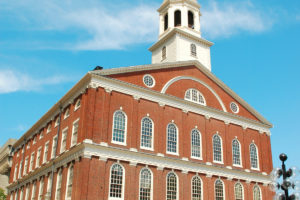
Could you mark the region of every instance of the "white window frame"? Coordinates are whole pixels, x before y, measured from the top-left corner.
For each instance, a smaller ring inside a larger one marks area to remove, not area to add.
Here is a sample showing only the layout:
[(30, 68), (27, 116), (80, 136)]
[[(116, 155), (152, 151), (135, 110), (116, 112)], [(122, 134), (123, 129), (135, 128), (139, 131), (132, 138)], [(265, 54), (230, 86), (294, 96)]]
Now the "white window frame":
[(21, 190), (20, 195), (20, 199), (18, 200), (23, 200), (24, 194), (24, 187), (23, 187), (19, 190)]
[[(154, 149), (154, 123), (153, 121), (150, 117), (146, 116), (148, 117), (143, 117), (141, 121), (141, 125), (140, 140), (140, 147), (141, 149), (153, 151)], [(142, 146), (142, 137), (143, 133), (142, 135), (143, 127), (143, 120), (145, 119), (149, 119), (151, 121), (152, 125), (152, 131), (151, 144), (151, 148), (146, 147)]]
[(35, 152), (32, 152), (30, 157), (29, 168), (29, 172), (32, 172), (34, 167), (34, 164)]
[(29, 159), (28, 155), (25, 159), (23, 173), (23, 175), (27, 175), (28, 167), (28, 163)]
[(53, 176), (50, 174), (49, 174), (47, 182), (46, 194), (50, 193), (52, 191), (50, 191), (52, 186), (53, 180)]
[(70, 115), (70, 108), (67, 108), (64, 113), (64, 119), (67, 119)]
[(43, 132), (42, 130), (39, 136), (39, 140), (41, 140), (44, 136)]
[(36, 144), (37, 140), (37, 136), (34, 136), (33, 140), (33, 144)]
[(27, 185), (25, 192), (25, 200), (28, 200), (29, 199), (30, 185)]
[[(186, 90), (184, 97), (185, 100), (201, 105), (206, 106), (207, 104), (206, 105), (206, 100), (203, 94), (198, 90), (194, 88), (188, 88), (190, 89)], [(199, 98), (198, 101), (194, 101), (192, 97), (193, 93), (192, 95), (192, 92), (194, 90), (197, 92), (197, 96), (200, 95), (202, 96), (204, 103), (199, 102)], [(190, 98), (186, 98), (187, 91), (188, 92), (190, 92)]]
[[(71, 147), (72, 147), (78, 144), (79, 129), (79, 122), (80, 118), (77, 119), (73, 122), (72, 129), (71, 143)], [(74, 126), (77, 122), (77, 127), (78, 125), (77, 130), (77, 138), (76, 143), (73, 143), (73, 139), (74, 135), (75, 126)]]
[(55, 124), (54, 127), (57, 127), (60, 123), (60, 116), (57, 116), (55, 120)]
[(44, 178), (41, 178), (39, 182), (39, 187), (38, 200), (42, 200), (43, 199), (39, 197), (43, 196), (44, 190), (44, 184), (45, 186)]
[[(212, 140), (212, 142), (213, 146), (212, 144), (213, 148), (213, 162), (216, 163), (220, 164), (224, 164), (223, 151), (223, 144), (222, 137), (217, 133), (213, 135)], [(215, 158), (214, 153), (215, 155), (214, 150), (214, 137), (217, 136), (220, 138), (221, 150), (221, 161), (219, 161), (215, 160)]]
[(201, 200), (205, 200), (203, 198), (203, 192), (204, 194), (203, 187), (203, 182), (200, 176), (196, 175), (192, 177), (191, 182), (191, 199), (193, 200), (193, 195), (192, 197), (193, 193), (193, 182), (194, 178), (199, 178), (201, 183)]
[(19, 180), (22, 176), (22, 170), (23, 160), (21, 160), (18, 173), (18, 178)]
[[(43, 163), (42, 161), (43, 164), (47, 162), (48, 161), (49, 147), (50, 141), (47, 141), (45, 144), (44, 148), (43, 157)], [(47, 148), (47, 154), (46, 151), (46, 146)]]
[[(240, 141), (236, 138), (232, 140), (232, 160), (233, 166), (242, 168), (243, 164), (242, 166), (242, 152), (241, 147), (242, 149)], [(234, 141), (237, 141), (239, 145), (239, 156), (240, 154), (239, 158), (240, 160), (240, 164), (239, 165), (234, 163), (233, 144)]]
[(46, 134), (47, 132), (47, 134), (51, 132), (51, 123), (50, 123), (47, 128)]
[(55, 192), (55, 200), (57, 199), (57, 194), (58, 190), (59, 178), (58, 180), (59, 176), (61, 180), (60, 191), (60, 196), (62, 196), (62, 189), (63, 183), (62, 185), (63, 177), (62, 169), (61, 169), (59, 170), (58, 170), (57, 174), (56, 178), (57, 176), (56, 180), (56, 184), (54, 185), (56, 185)]
[(226, 198), (226, 194), (224, 181), (223, 181), (220, 179), (216, 179), (214, 185), (214, 196), (216, 200), (216, 183), (217, 181), (221, 181), (222, 182), (223, 190), (223, 200), (227, 199)]
[[(143, 81), (144, 85), (145, 85), (149, 88), (153, 88), (156, 84), (156, 82), (153, 76), (149, 74), (145, 74), (143, 77)], [(151, 78), (153, 82), (154, 83), (150, 86), (146, 84), (145, 79), (146, 78), (148, 77)]]
[[(190, 136), (191, 136), (191, 158), (199, 160), (202, 160), (203, 159), (202, 154), (202, 135), (200, 131), (196, 128), (192, 129)], [(193, 150), (192, 152), (193, 148), (192, 150), (193, 146), (192, 144), (193, 142), (192, 143), (193, 136), (192, 138), (193, 131), (197, 131), (199, 133), (200, 137), (200, 157), (193, 156)]]
[[(254, 170), (259, 171), (260, 169), (259, 156), (258, 147), (257, 146), (253, 141), (249, 146), (250, 161), (250, 166), (252, 170)], [(251, 145), (254, 145), (256, 149), (257, 164), (257, 168), (253, 168), (252, 166), (251, 155)]]
[[(124, 192), (125, 188), (125, 168), (119, 163), (114, 163), (110, 168), (109, 181), (109, 185), (108, 200), (124, 200), (125, 196), (125, 190)], [(121, 166), (123, 174), (122, 175), (122, 191), (121, 198), (111, 197), (110, 198), (111, 183), (111, 179), (112, 169), (114, 165), (118, 165)]]
[(168, 177), (170, 174), (174, 174), (176, 178), (176, 200), (180, 199), (179, 198), (179, 180), (178, 175), (174, 172), (172, 171), (168, 173), (166, 177), (166, 198), (167, 200), (168, 185)]
[(13, 179), (15, 182), (17, 178), (17, 174), (19, 170), (18, 164), (16, 164), (15, 167), (14, 175)]
[(73, 174), (72, 187), (72, 191), (73, 193), (74, 179), (74, 165), (72, 164), (70, 164), (69, 168), (68, 166), (67, 178), (66, 183), (65, 196), (65, 200), (71, 200), (72, 196), (72, 193), (70, 198), (66, 197), (68, 196), (68, 190), (70, 175), (70, 169), (73, 168)]
[[(179, 153), (179, 131), (177, 125), (174, 123), (172, 122), (168, 124), (166, 130), (166, 153), (172, 155), (177, 155), (178, 157)], [(176, 143), (176, 152), (172, 152), (168, 151), (168, 131), (169, 125), (174, 125), (176, 129), (176, 140), (177, 138)]]
[(234, 189), (234, 197), (236, 200), (236, 194), (237, 190), (236, 192), (236, 187), (238, 184), (241, 185), (242, 191), (242, 200), (244, 200), (244, 187), (242, 183), (238, 182), (236, 184), (235, 182)]
[(31, 200), (35, 200), (36, 196), (36, 181), (32, 184), (31, 193)]
[[(74, 111), (78, 110), (81, 106), (81, 98), (80, 98), (76, 101)], [(78, 104), (79, 104), (79, 105), (78, 106)]]
[[(127, 145), (127, 128), (128, 118), (126, 113), (122, 110), (116, 110), (113, 115), (112, 131), (112, 134), (111, 143), (125, 146)], [(115, 114), (118, 112), (122, 112), (124, 114), (125, 118), (124, 136), (124, 142), (114, 141), (114, 132), (115, 118)]]
[(261, 188), (260, 189), (259, 185), (256, 184), (253, 188), (253, 200), (256, 200), (254, 194), (255, 188), (258, 188), (260, 196), (260, 199), (258, 200), (262, 200), (263, 198)]
[(143, 170), (148, 170), (150, 172), (151, 176), (151, 186), (150, 195), (150, 199), (153, 200), (153, 175), (152, 170), (146, 167), (144, 169), (143, 167), (140, 171), (139, 176), (139, 200), (140, 198), (141, 181), (141, 175)]
[(42, 147), (39, 147), (37, 153), (36, 161), (35, 164), (35, 168), (37, 168), (41, 165), (40, 164), (42, 153)]
[[(56, 140), (58, 140), (58, 136), (57, 135), (53, 137), (52, 142), (51, 157), (51, 159), (55, 158), (57, 155), (56, 154), (58, 145), (58, 141)], [(55, 147), (55, 152), (54, 150)]]
[(196, 44), (192, 43), (191, 45), (190, 43), (190, 50), (191, 56), (196, 57), (197, 57), (197, 48)]
[[(68, 127), (66, 127), (66, 128), (62, 130), (61, 144), (60, 147), (60, 153), (62, 153), (66, 151), (67, 147), (68, 132)], [(66, 140), (65, 149), (61, 148), (63, 147), (64, 135), (66, 138)]]

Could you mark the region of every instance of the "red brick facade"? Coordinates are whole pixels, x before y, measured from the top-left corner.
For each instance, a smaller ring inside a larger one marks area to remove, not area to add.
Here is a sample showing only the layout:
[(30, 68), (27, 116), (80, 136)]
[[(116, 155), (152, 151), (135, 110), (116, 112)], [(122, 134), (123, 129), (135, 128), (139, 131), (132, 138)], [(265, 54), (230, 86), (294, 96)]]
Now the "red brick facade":
[[(191, 179), (198, 174), (202, 181), (202, 199), (208, 200), (215, 199), (215, 181), (220, 178), (224, 184), (224, 195), (227, 200), (235, 199), (234, 185), (238, 182), (242, 183), (244, 200), (253, 199), (253, 187), (259, 186), (261, 193), (261, 199), (266, 200), (272, 199), (273, 194), (268, 188), (268, 175), (272, 170), (272, 159), (269, 133), (251, 128), (211, 116), (188, 110), (163, 103), (141, 96), (135, 96), (125, 92), (99, 85), (93, 87), (91, 75), (87, 74), (89, 78), (87, 83), (90, 87), (85, 89), (74, 98), (71, 104), (65, 102), (60, 125), (55, 126), (56, 117), (59, 117), (57, 106), (48, 111), (57, 114), (40, 129), (28, 134), (23, 137), (25, 144), (20, 140), (16, 145), (16, 151), (13, 158), (13, 163), (9, 189), (11, 193), (8, 199), (16, 199), (16, 193), (20, 199), (22, 188), (24, 200), (26, 196), (26, 189), (36, 183), (36, 197), (39, 197), (39, 185), (42, 177), (44, 181), (42, 200), (46, 196), (48, 185), (48, 178), (54, 173), (52, 193), (52, 199), (55, 199), (57, 172), (62, 169), (61, 200), (66, 199), (67, 178), (69, 166), (74, 166), (74, 170), (72, 190), (72, 200), (82, 200), (109, 199), (111, 165), (118, 163), (124, 168), (124, 197), (115, 199), (135, 200), (139, 199), (140, 177), (140, 171), (144, 168), (150, 169), (152, 173), (152, 200), (159, 200), (166, 199), (166, 177), (169, 172), (174, 172), (177, 176), (177, 200), (184, 200), (191, 199), (192, 190)], [(185, 103), (198, 109), (212, 109), (206, 112), (215, 112), (238, 121), (245, 121), (250, 124), (265, 126), (256, 114), (248, 110), (244, 104), (237, 100), (216, 82), (197, 67), (190, 65), (181, 67), (112, 74), (108, 77), (97, 75), (108, 81), (114, 81), (129, 88), (133, 85), (138, 90), (153, 91), (175, 102), (184, 102), (185, 91), (191, 87), (201, 91), (208, 105), (201, 106), (191, 102)], [(118, 145), (112, 142), (114, 112), (121, 110), (127, 115), (126, 136), (126, 145)], [(141, 120), (147, 116), (154, 122), (153, 143), (153, 150), (146, 150), (141, 147)], [(172, 155), (166, 152), (167, 148), (167, 127), (170, 122), (178, 127), (178, 155)], [(191, 158), (191, 131), (196, 128), (201, 132), (201, 140), (202, 160)], [(223, 164), (215, 163), (213, 157), (213, 136), (217, 133), (222, 138)], [(24, 161), (28, 156), (30, 164), (31, 153), (35, 152), (35, 158), (34, 163), (36, 163), (38, 149), (42, 147), (40, 162), (37, 168), (33, 167), (32, 171), (19, 175), (21, 162), (23, 162), (21, 171), (24, 171)], [(240, 142), (241, 154), (241, 167), (233, 167), (232, 142), (235, 138)], [(250, 152), (250, 146), (253, 142), (256, 146), (258, 151), (258, 169), (251, 169)], [(181, 77), (192, 77), (205, 83), (207, 87), (193, 80), (183, 79), (175, 82), (168, 87), (165, 94), (160, 94), (163, 88), (172, 78)], [(71, 146), (73, 123), (79, 119), (77, 145)], [(143, 83), (144, 74), (150, 74), (155, 80), (155, 86), (149, 90)], [(62, 131), (68, 126), (68, 134), (65, 151), (61, 153)], [(58, 134), (57, 158), (51, 159), (53, 138)], [(238, 114), (233, 114), (229, 106), (231, 102), (236, 102), (240, 109)], [(50, 142), (47, 162), (43, 163), (46, 142)], [(223, 110), (220, 102), (207, 86), (217, 93), (226, 108), (227, 112)], [(70, 116), (64, 119), (66, 109), (70, 109)], [(156, 165), (156, 159), (167, 165), (162, 166)], [(81, 106), (75, 111), (75, 104), (80, 100)], [(112, 151), (111, 155), (103, 156), (105, 152)], [(51, 131), (46, 133), (50, 123)], [(29, 199), (31, 199), (32, 189), (30, 189)], [(135, 159), (144, 157), (145, 161)], [(190, 164), (192, 168), (186, 168)], [(39, 139), (42, 132), (43, 137)], [(127, 155), (122, 157), (117, 155)], [(204, 170), (208, 169), (207, 174)]]

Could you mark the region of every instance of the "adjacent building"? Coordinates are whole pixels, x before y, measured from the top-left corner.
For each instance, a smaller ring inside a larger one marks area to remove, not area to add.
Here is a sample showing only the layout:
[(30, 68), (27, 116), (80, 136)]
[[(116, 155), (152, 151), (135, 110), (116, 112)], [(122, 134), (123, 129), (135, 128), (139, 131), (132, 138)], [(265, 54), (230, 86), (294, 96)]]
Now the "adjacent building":
[(12, 162), (12, 156), (13, 150), (12, 148), (13, 144), (17, 141), (14, 139), (9, 139), (0, 149), (0, 188), (4, 189), (6, 195), (6, 192), (7, 194), (6, 188), (9, 184), (10, 170), (11, 172)]
[(103, 70), (100, 66), (89, 72), (38, 121), (16, 142), (9, 188), (9, 199), (22, 200), (34, 199), (69, 200), (99, 199), (112, 200), (189, 200), (226, 200), (271, 200), (273, 195), (268, 186), (271, 182), (269, 175), (272, 170), (272, 158), (270, 140), (270, 129), (273, 125), (235, 93), (211, 72), (210, 47), (214, 44), (202, 38), (200, 26), (200, 6), (196, 0), (165, 0), (158, 10), (160, 17), (160, 31), (159, 40), (149, 49), (152, 53), (152, 64)]

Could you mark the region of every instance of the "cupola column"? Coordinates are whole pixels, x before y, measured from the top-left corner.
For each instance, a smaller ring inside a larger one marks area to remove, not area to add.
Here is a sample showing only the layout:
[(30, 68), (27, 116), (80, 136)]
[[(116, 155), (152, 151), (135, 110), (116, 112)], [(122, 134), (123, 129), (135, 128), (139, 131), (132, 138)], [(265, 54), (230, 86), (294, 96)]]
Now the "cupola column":
[(174, 28), (174, 11), (175, 13), (174, 8), (170, 8), (168, 11), (168, 14), (169, 18), (168, 16), (169, 21), (168, 24), (169, 22), (169, 27)]
[(181, 8), (182, 22), (182, 26), (184, 27), (188, 27), (188, 8), (185, 6), (183, 6), (182, 10)]
[(164, 19), (164, 15), (160, 14), (160, 21), (159, 34), (160, 36), (164, 31), (164, 23), (165, 25)]

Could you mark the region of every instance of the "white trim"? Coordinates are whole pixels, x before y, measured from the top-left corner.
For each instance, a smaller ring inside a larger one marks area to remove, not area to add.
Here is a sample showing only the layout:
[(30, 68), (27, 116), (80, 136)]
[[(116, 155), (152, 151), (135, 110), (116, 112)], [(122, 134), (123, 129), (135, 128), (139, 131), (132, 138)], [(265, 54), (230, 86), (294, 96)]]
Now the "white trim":
[(217, 181), (221, 181), (222, 182), (223, 190), (223, 200), (227, 199), (226, 198), (226, 194), (224, 181), (221, 179), (219, 178), (215, 180), (214, 187), (214, 197), (216, 200), (216, 183)]
[[(257, 145), (253, 142), (249, 145), (249, 149), (250, 161), (250, 166), (251, 170), (253, 170), (260, 171), (259, 154)], [(255, 147), (256, 149), (257, 165), (257, 168), (253, 168), (252, 166), (251, 155), (251, 147), (252, 143)]]
[[(154, 151), (154, 136), (155, 128), (154, 130), (155, 126), (153, 121), (149, 116), (145, 116), (147, 117), (143, 117), (141, 120), (141, 122), (140, 129), (141, 127), (140, 134), (140, 148), (145, 150)], [(152, 135), (151, 144), (151, 148), (146, 147), (142, 146), (142, 133), (143, 123), (142, 123), (144, 119), (149, 119), (152, 123)]]
[(67, 119), (70, 115), (70, 108), (67, 108), (64, 113), (64, 117), (62, 118)]
[[(62, 134), (60, 148), (60, 154), (66, 151), (67, 147), (68, 132), (68, 127), (67, 127), (62, 130)], [(62, 148), (64, 136), (65, 134), (66, 136), (66, 143), (65, 148), (63, 151)]]
[(154, 186), (153, 182), (154, 184), (153, 179), (153, 174), (152, 170), (147, 167), (145, 167), (141, 169), (139, 175), (139, 192), (138, 190), (139, 196), (139, 200), (140, 198), (140, 194), (141, 180), (141, 172), (145, 169), (149, 171), (151, 175), (151, 188), (150, 195), (150, 199), (153, 200), (153, 190)]
[[(112, 127), (112, 134), (111, 143), (125, 146), (127, 145), (127, 127), (128, 119), (127, 114), (122, 110), (124, 109), (118, 109), (120, 110), (116, 110), (113, 115), (113, 119), (111, 120), (113, 120)], [(115, 120), (115, 114), (118, 112), (122, 112), (124, 114), (125, 118), (124, 136), (124, 142), (120, 142), (116, 141), (113, 140), (114, 128), (115, 122), (114, 118)]]
[(252, 191), (253, 199), (255, 199), (254, 196), (254, 189), (257, 188), (259, 189), (260, 195), (260, 200), (264, 199), (263, 198), (262, 193), (260, 186), (256, 184), (255, 186), (254, 184)]
[(57, 194), (58, 188), (59, 178), (58, 180), (59, 176), (61, 180), (60, 195), (61, 197), (62, 193), (62, 184), (63, 176), (62, 169), (59, 169), (57, 173), (56, 179), (56, 183), (55, 186), (56, 184), (55, 191), (55, 200), (57, 199)]
[(176, 178), (176, 200), (180, 199), (179, 198), (179, 178), (177, 174), (173, 171), (170, 171), (166, 176), (166, 200), (167, 198), (168, 184), (168, 177), (170, 174), (174, 174)]
[[(80, 98), (76, 101), (74, 111), (77, 111), (81, 106), (81, 98)], [(79, 105), (77, 104), (80, 103)]]
[(191, 199), (193, 199), (193, 195), (192, 197), (193, 193), (193, 179), (195, 178), (199, 178), (201, 183), (201, 200), (203, 200), (203, 192), (204, 194), (203, 187), (203, 182), (200, 176), (198, 175), (194, 175), (191, 180)]
[(244, 200), (245, 198), (244, 191), (244, 187), (242, 183), (238, 181), (238, 183), (237, 181), (234, 185), (234, 198), (236, 198), (236, 185), (239, 184), (241, 185), (242, 189), (242, 199)]
[[(195, 103), (205, 106), (206, 106), (206, 100), (203, 94), (197, 89), (193, 88), (188, 88), (190, 89), (186, 90), (184, 97), (185, 100)], [(192, 98), (193, 98), (192, 96), (192, 92), (193, 90), (197, 91), (199, 93), (198, 95), (200, 94), (202, 96), (204, 103), (200, 103), (199, 101), (193, 101)], [(186, 94), (189, 90), (190, 94), (190, 99), (186, 98)]]
[[(195, 128), (191, 130), (190, 136), (191, 142), (190, 144), (191, 148), (190, 147), (191, 154), (191, 158), (199, 160), (203, 160), (202, 151), (202, 135), (200, 131), (196, 128)], [(198, 131), (198, 132), (200, 136), (200, 157), (193, 156), (192, 153), (193, 153), (192, 151), (192, 133), (194, 130)]]
[(72, 195), (71, 193), (71, 198), (69, 198), (67, 197), (68, 193), (68, 188), (70, 176), (70, 170), (73, 166), (73, 174), (72, 191), (73, 193), (74, 178), (74, 164), (70, 164), (68, 168), (67, 169), (67, 177), (65, 189), (65, 200), (71, 200), (72, 196)]
[[(78, 118), (73, 122), (72, 126), (72, 130), (71, 141), (71, 146), (70, 144), (71, 147), (75, 146), (78, 142), (79, 129), (79, 125), (78, 121), (79, 123), (80, 118)], [(76, 143), (73, 143), (74, 131), (74, 127), (76, 126), (74, 126), (77, 122), (78, 124), (77, 127), (78, 125), (77, 130), (77, 138)]]
[[(113, 164), (112, 164), (110, 168), (109, 181), (108, 199), (109, 200), (124, 200), (125, 198), (125, 182), (126, 184), (125, 177), (125, 168), (119, 163), (115, 163)], [(111, 177), (113, 165), (114, 167), (115, 165), (119, 165), (122, 169), (123, 174), (122, 175), (122, 189), (121, 198), (110, 197), (111, 183)]]
[[(213, 146), (212, 145), (213, 149), (211, 150), (213, 150), (213, 162), (216, 163), (220, 164), (224, 164), (223, 153), (223, 144), (222, 137), (217, 133), (215, 134), (214, 134), (212, 138), (212, 142)], [(220, 140), (221, 148), (221, 161), (216, 161), (214, 158), (215, 157), (214, 154), (214, 137), (217, 136), (218, 136)]]
[(222, 100), (219, 96), (209, 85), (202, 81), (196, 78), (187, 76), (178, 76), (168, 81), (164, 86), (161, 91), (161, 93), (165, 94), (167, 89), (174, 83), (180, 80), (192, 80), (197, 82), (204, 86), (209, 90), (212, 92), (219, 102), (224, 112), (227, 112), (226, 108)]
[[(143, 77), (143, 82), (145, 86), (149, 88), (153, 88), (156, 84), (156, 82), (153, 76), (149, 74), (145, 74)], [(154, 83), (150, 86), (146, 85), (145, 81), (144, 80), (147, 75), (148, 77), (152, 78), (153, 82)]]
[[(242, 149), (240, 141), (239, 142), (238, 138), (235, 138), (233, 139), (231, 144), (232, 144), (231, 146), (232, 152), (232, 166), (237, 167), (241, 167), (242, 168), (243, 167), (242, 160)], [(239, 156), (240, 162), (239, 166), (238, 164), (236, 164), (233, 163), (234, 161), (233, 156), (233, 141), (236, 140), (238, 142), (239, 146), (239, 152), (240, 158)]]
[[(40, 165), (42, 154), (42, 146), (38, 148), (37, 153), (35, 165), (35, 168), (39, 167)], [(38, 159), (39, 156), (39, 161)]]
[(53, 137), (52, 142), (51, 157), (51, 159), (55, 158), (57, 155), (56, 154), (58, 146), (58, 136), (57, 135)]
[[(49, 147), (50, 141), (47, 141), (44, 146), (43, 157), (43, 159), (42, 164), (46, 163), (48, 161)], [(46, 148), (47, 144), (48, 145), (47, 154), (45, 154), (46, 150), (45, 152)]]
[[(236, 102), (231, 102), (230, 105), (230, 110), (234, 113), (236, 114), (239, 113), (239, 109), (240, 111), (239, 106)], [(232, 104), (235, 104), (236, 108), (237, 106), (237, 111), (233, 111), (232, 106)]]
[[(179, 131), (177, 126), (173, 121), (167, 125), (166, 130), (166, 154), (177, 155), (178, 157), (179, 153)], [(169, 125), (174, 125), (176, 129), (176, 152), (172, 152), (168, 151), (168, 129)]]

